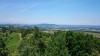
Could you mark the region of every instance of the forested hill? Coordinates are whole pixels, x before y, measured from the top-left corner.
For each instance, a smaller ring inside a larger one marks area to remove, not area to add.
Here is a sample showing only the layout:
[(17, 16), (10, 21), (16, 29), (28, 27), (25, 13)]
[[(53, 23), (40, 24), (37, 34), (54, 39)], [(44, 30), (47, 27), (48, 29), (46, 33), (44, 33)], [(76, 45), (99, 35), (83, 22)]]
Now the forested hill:
[(100, 56), (100, 39), (90, 34), (82, 32), (70, 31), (61, 31), (59, 30), (53, 33), (54, 34), (48, 33), (47, 33), (41, 30), (37, 27), (36, 26), (32, 29), (28, 29), (16, 28), (12, 27), (6, 28), (1, 28), (0, 31), (0, 56)]

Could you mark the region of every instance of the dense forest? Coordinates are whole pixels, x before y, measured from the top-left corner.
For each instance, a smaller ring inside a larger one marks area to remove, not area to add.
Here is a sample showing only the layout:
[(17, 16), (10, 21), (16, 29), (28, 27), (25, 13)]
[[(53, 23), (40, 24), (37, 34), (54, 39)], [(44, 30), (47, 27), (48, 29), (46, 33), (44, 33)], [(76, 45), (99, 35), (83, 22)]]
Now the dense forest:
[(87, 33), (82, 32), (68, 31), (60, 31), (62, 30), (57, 31), (52, 34), (53, 33), (48, 33), (44, 32), (37, 27), (36, 26), (32, 29), (28, 29), (16, 28), (12, 27), (14, 26), (10, 26), (8, 27), (4, 27), (0, 28), (0, 56), (100, 56), (100, 39), (95, 37), (96, 36), (91, 35)]

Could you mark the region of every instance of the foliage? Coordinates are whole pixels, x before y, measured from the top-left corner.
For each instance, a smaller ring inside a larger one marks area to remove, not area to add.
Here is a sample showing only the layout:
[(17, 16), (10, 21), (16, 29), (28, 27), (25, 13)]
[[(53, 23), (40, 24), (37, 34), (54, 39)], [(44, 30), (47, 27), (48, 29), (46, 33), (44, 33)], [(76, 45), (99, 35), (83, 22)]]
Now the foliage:
[[(14, 27), (11, 27), (7, 29), (5, 27), (1, 33), (0, 31), (0, 56), (100, 56), (100, 40), (99, 38), (95, 38), (95, 37), (89, 34), (80, 32), (68, 31), (57, 31), (53, 33), (55, 34), (47, 33), (46, 33), (41, 30), (37, 27), (36, 26), (32, 29), (16, 29), (19, 31), (16, 31)], [(7, 33), (6, 30), (10, 30), (10, 32), (8, 31)]]
[(6, 46), (2, 38), (1, 37), (0, 35), (0, 56), (7, 56), (7, 53)]
[(99, 51), (100, 51), (99, 49), (98, 51), (98, 48), (96, 47), (100, 47), (100, 44), (99, 46), (100, 42), (98, 45), (96, 42), (97, 41), (96, 38), (91, 35), (86, 34), (77, 32), (72, 32), (70, 31), (66, 33), (66, 43), (67, 43), (66, 47), (68, 47), (69, 52), (71, 55), (72, 56), (90, 56), (90, 55), (94, 56), (98, 53), (96, 52)]
[(20, 41), (20, 38), (19, 33), (13, 33), (7, 38), (6, 42), (6, 46), (8, 50), (10, 56), (13, 55), (13, 54), (16, 50), (19, 45)]

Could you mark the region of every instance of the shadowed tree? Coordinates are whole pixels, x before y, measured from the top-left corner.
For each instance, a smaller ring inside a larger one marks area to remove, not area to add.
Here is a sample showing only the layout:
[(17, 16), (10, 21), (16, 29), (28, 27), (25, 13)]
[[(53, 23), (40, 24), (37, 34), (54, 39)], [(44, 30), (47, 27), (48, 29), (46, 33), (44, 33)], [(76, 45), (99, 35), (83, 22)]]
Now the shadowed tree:
[(8, 51), (4, 48), (6, 47), (4, 42), (0, 36), (0, 56), (7, 56), (7, 52), (5, 51)]

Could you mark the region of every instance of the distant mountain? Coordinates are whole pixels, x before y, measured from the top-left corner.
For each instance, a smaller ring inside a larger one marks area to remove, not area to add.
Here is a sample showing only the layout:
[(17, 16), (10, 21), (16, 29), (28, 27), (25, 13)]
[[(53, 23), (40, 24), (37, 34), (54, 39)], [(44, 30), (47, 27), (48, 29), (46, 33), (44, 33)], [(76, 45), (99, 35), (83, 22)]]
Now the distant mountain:
[(51, 29), (60, 28), (60, 26), (55, 24), (39, 24), (35, 25), (32, 26), (38, 26), (39, 28), (46, 29)]
[(32, 27), (37, 26), (42, 29), (47, 30), (51, 29), (55, 29), (68, 30), (76, 30), (89, 31), (100, 31), (100, 26), (88, 25), (63, 25), (49, 24), (35, 24), (31, 25), (25, 24), (0, 24), (0, 27), (3, 27), (11, 25), (18, 28), (27, 28), (25, 29), (30, 28), (34, 28)]
[(59, 26), (55, 24), (39, 24), (36, 26), (43, 26), (47, 27), (52, 26)]

